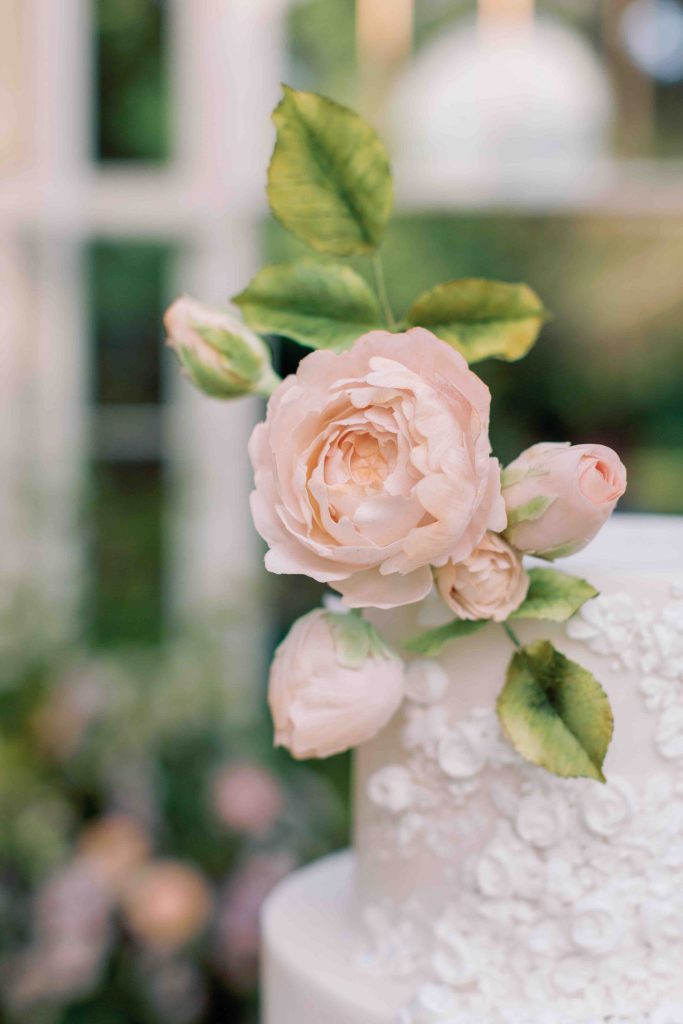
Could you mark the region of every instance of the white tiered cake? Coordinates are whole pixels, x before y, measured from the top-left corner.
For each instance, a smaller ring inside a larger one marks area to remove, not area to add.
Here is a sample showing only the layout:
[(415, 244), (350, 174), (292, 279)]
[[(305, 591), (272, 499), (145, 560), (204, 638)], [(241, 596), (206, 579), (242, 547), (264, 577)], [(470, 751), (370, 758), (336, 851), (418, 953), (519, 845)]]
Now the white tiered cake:
[[(563, 780), (521, 760), (501, 735), (494, 705), (512, 648), (502, 629), (495, 624), (447, 646), (437, 661), (415, 661), (408, 674), (408, 695), (403, 708), (383, 734), (357, 751), (357, 853), (335, 856), (291, 877), (270, 898), (264, 917), (264, 1023), (271, 1024), (551, 1024), (623, 1021), (652, 1024), (683, 1024), (683, 519), (617, 516), (585, 552), (568, 560), (568, 570), (587, 576), (602, 592), (565, 625), (519, 622), (523, 642), (543, 636), (594, 673), (607, 691), (615, 713), (615, 734), (605, 765), (606, 787), (585, 779)], [(376, 615), (385, 635), (397, 641), (415, 631), (419, 605)]]

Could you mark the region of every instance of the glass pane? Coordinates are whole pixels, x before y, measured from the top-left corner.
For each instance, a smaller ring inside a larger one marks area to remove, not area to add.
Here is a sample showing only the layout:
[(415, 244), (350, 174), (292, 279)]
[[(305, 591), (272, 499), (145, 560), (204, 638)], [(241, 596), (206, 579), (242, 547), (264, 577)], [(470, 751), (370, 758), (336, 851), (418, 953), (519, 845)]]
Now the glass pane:
[(170, 142), (169, 88), (166, 49), (168, 14), (165, 0), (93, 0), (95, 60), (95, 158), (100, 161), (119, 161), (164, 162), (169, 158)]
[(93, 381), (93, 399), (96, 404), (119, 403), (155, 403), (161, 400), (160, 356), (162, 345), (161, 319), (165, 297), (165, 283), (170, 251), (168, 246), (151, 243), (124, 243), (99, 241), (91, 246), (88, 259), (90, 299), (94, 342)]
[(163, 525), (163, 472), (159, 462), (97, 463), (93, 469), (90, 511), (91, 533), (91, 592), (86, 613), (89, 617), (89, 641), (98, 647), (130, 643), (139, 644), (159, 642), (162, 633)]

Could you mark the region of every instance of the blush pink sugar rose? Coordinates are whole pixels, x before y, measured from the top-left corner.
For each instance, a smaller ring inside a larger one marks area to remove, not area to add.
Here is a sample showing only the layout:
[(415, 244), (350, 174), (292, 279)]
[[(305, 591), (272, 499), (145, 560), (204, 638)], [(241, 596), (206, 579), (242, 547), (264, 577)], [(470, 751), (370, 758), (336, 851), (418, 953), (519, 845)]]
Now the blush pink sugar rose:
[(269, 545), (265, 566), (274, 573), (305, 574), (342, 592), (347, 606), (389, 608), (422, 600), (433, 586), (431, 566), (467, 558), (488, 530), (503, 531), (507, 521), (501, 493), (499, 464), (491, 455), (489, 428), (490, 394), (485, 384), (471, 371), (461, 355), (426, 330), (415, 328), (405, 334), (369, 333), (344, 352), (317, 351), (303, 359), (296, 374), (283, 381), (270, 399), (266, 421), (255, 428), (249, 447), (256, 477), (251, 506), (256, 528)]
[(597, 444), (572, 445), (559, 443), (542, 443), (530, 447), (506, 468), (504, 475), (504, 495), (509, 521), (506, 537), (515, 548), (524, 553), (535, 554), (548, 559), (567, 556), (580, 550), (588, 544), (606, 522), (626, 488), (626, 471), (618, 456), (611, 448)]
[(404, 667), (401, 660), (388, 652), (371, 654), (355, 669), (342, 664), (328, 614), (319, 608), (298, 620), (278, 649), (271, 668), (269, 684), (269, 703), (276, 730), (275, 745), (286, 747), (295, 758), (327, 757), (354, 747), (374, 737), (393, 716), (402, 701), (404, 688)]
[(436, 571), (437, 587), (444, 601), (459, 619), (504, 621), (524, 602), (529, 586), (529, 579), (523, 568), (520, 555), (501, 537), (489, 532), (475, 550), (467, 559), (457, 565), (450, 562)]

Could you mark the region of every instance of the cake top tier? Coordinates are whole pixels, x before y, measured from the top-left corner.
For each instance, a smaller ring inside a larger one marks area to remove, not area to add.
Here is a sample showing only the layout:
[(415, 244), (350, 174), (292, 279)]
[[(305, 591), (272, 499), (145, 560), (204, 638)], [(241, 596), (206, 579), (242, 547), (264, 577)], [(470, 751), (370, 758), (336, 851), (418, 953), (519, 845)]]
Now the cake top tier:
[(670, 574), (683, 573), (683, 516), (672, 516), (616, 513), (607, 525), (587, 548), (563, 562), (563, 567), (569, 572), (603, 570), (631, 575), (635, 573)]
[[(568, 571), (588, 578), (600, 592), (565, 622), (516, 620), (513, 627), (526, 651), (541, 638), (600, 683), (614, 711), (614, 731), (604, 764), (605, 785), (587, 778), (560, 778), (521, 759), (504, 736), (494, 710), (509, 659), (510, 640), (496, 622), (446, 644), (435, 657), (416, 658), (407, 669), (407, 698), (400, 712), (379, 737), (360, 748), (357, 759), (357, 834), (359, 902), (369, 929), (371, 955), (385, 970), (428, 981), (441, 1000), (496, 1024), (509, 1020), (541, 1022), (549, 1005), (561, 1020), (584, 1021), (648, 1013), (663, 1000), (681, 1000), (683, 841), (683, 517), (616, 516), (587, 550), (566, 561)], [(415, 628), (423, 607), (384, 613), (382, 633), (397, 645)], [(419, 998), (406, 1024), (443, 1019), (426, 1015)]]

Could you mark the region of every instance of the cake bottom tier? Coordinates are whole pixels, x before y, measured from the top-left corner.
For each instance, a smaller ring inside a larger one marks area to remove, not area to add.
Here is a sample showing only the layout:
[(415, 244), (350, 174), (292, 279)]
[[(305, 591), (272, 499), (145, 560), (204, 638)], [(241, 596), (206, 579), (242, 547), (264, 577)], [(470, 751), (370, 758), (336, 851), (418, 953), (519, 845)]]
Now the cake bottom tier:
[[(276, 888), (265, 906), (263, 920), (262, 1024), (398, 1024), (489, 1024), (478, 1016), (448, 1012), (434, 1004), (428, 992), (415, 998), (415, 985), (382, 978), (364, 969), (359, 958), (363, 945), (354, 914), (354, 855), (347, 852), (329, 857), (293, 874)], [(682, 964), (682, 999), (652, 1008), (651, 1014), (587, 1019), (586, 1024), (683, 1024), (683, 968)], [(547, 1015), (541, 1014), (542, 1024), (559, 1024), (552, 1007), (548, 1007)]]
[(263, 1024), (393, 1024), (398, 1011), (411, 996), (410, 988), (382, 980), (365, 972), (358, 963), (360, 937), (353, 920), (354, 857), (350, 852), (329, 857), (295, 873), (278, 886), (266, 904), (263, 919)]

